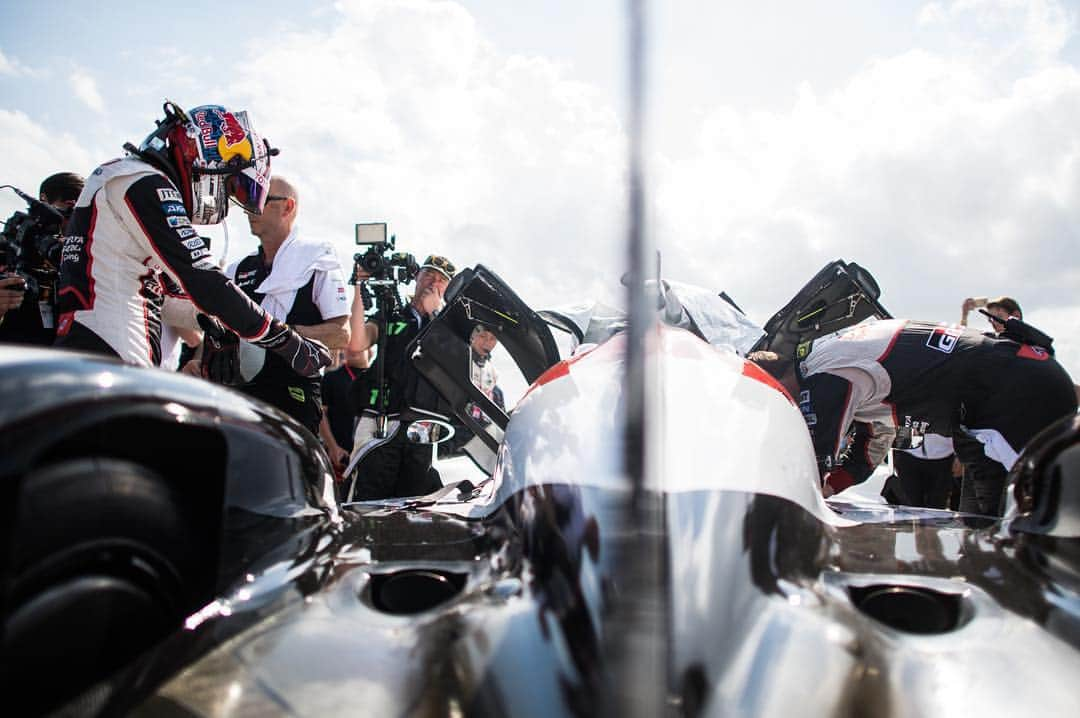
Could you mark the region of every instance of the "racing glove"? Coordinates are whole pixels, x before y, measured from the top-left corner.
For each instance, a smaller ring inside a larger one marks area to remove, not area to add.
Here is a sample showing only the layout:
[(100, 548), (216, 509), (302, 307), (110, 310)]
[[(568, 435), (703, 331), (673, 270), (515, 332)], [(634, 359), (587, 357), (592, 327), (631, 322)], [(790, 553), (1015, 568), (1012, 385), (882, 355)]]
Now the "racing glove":
[(218, 320), (200, 312), (196, 318), (204, 333), (203, 352), (201, 362), (201, 373), (203, 377), (217, 383), (228, 385), (236, 385), (242, 383), (239, 365), (239, 347), (240, 341), (238, 335), (224, 327)]
[(274, 352), (286, 360), (297, 374), (309, 378), (313, 378), (319, 375), (320, 369), (331, 364), (333, 358), (328, 348), (319, 341), (303, 337), (283, 323), (272, 319), (270, 329), (262, 338), (253, 342), (255, 345)]

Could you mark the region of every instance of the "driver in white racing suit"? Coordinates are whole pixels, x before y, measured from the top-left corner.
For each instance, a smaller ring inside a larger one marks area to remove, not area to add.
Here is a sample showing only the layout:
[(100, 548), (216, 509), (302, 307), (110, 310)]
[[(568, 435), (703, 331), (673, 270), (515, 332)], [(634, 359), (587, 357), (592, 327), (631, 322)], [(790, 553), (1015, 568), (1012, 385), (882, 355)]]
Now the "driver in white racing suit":
[(245, 112), (232, 112), (221, 106), (200, 106), (187, 113), (172, 103), (165, 103), (165, 118), (138, 148), (125, 144), (128, 156), (105, 163), (91, 174), (78, 200), (63, 245), (60, 270), (57, 346), (109, 354), (140, 366), (160, 366), (162, 356), (161, 337), (162, 323), (197, 329), (196, 312), (216, 318), (228, 331), (283, 356), (297, 373), (311, 378), (330, 362), (330, 354), (323, 344), (303, 337), (256, 305), (212, 263), (207, 245), (192, 226), (223, 222), (230, 198), (249, 212), (260, 213), (268, 195), (272, 149), (250, 126)]
[[(1060, 418), (1076, 412), (1077, 402), (1071, 379), (1046, 348), (1008, 336), (987, 337), (974, 330), (938, 323), (895, 319), (859, 324), (799, 346), (796, 359), (759, 351), (748, 356), (779, 380), (799, 405), (811, 433), (826, 496), (866, 480), (890, 448), (911, 449), (919, 438), (929, 433), (952, 438), (966, 473), (959, 510), (1000, 516), (1006, 472), (1011, 469), (1024, 445), (1038, 432)], [(853, 423), (855, 436), (845, 452), (841, 448)]]

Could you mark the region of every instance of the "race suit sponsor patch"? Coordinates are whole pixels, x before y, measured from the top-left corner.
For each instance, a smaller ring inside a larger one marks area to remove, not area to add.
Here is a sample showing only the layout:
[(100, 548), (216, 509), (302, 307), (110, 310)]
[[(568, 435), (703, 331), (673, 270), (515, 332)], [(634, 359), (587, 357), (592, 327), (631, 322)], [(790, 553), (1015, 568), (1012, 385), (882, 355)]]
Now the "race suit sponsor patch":
[(83, 255), (83, 249), (85, 245), (85, 237), (76, 235), (64, 236), (61, 253), (61, 263), (68, 262), (80, 262)]
[(166, 219), (169, 226), (174, 228), (191, 226), (190, 220), (185, 216), (168, 216)]
[(817, 416), (813, 409), (809, 390), (801, 390), (799, 396), (799, 407), (801, 412), (808, 427), (814, 427), (817, 423)]
[(158, 188), (156, 191), (160, 201), (163, 202), (182, 202), (182, 198), (178, 190), (169, 188)]
[(962, 329), (958, 327), (936, 327), (927, 338), (926, 346), (932, 349), (948, 354), (952, 353), (956, 346), (958, 338), (962, 335)]
[[(175, 230), (181, 239), (185, 239), (196, 236), (197, 232), (194, 228), (186, 227), (188, 228), (182, 228)], [(201, 243), (201, 237), (200, 240)]]
[(186, 239), (182, 242), (186, 249), (196, 249), (204, 247), (203, 240), (200, 236), (192, 239)]

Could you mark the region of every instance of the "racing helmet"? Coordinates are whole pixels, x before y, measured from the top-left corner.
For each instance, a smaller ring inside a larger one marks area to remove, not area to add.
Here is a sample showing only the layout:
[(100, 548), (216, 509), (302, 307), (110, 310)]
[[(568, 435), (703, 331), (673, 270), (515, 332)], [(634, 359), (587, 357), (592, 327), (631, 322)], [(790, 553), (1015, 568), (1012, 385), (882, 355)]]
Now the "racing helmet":
[(127, 150), (166, 170), (175, 182), (191, 215), (192, 224), (218, 224), (226, 218), (230, 198), (249, 213), (261, 213), (268, 195), (271, 176), (270, 158), (278, 152), (254, 131), (245, 111), (233, 112), (220, 105), (203, 105), (186, 112), (172, 102), (165, 102), (164, 109), (166, 117), (138, 148), (125, 144)]

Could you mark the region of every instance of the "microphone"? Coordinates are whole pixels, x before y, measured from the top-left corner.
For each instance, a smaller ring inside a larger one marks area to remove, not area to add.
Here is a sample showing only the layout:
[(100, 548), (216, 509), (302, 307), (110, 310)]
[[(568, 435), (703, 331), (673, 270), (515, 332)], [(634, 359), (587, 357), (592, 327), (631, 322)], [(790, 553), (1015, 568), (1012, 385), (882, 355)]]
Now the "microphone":
[(61, 211), (42, 201), (37, 199), (15, 187), (10, 185), (4, 185), (11, 189), (28, 204), (29, 208), (40, 217), (44, 214), (46, 217), (51, 215), (56, 221), (61, 222), (65, 221), (65, 216)]

